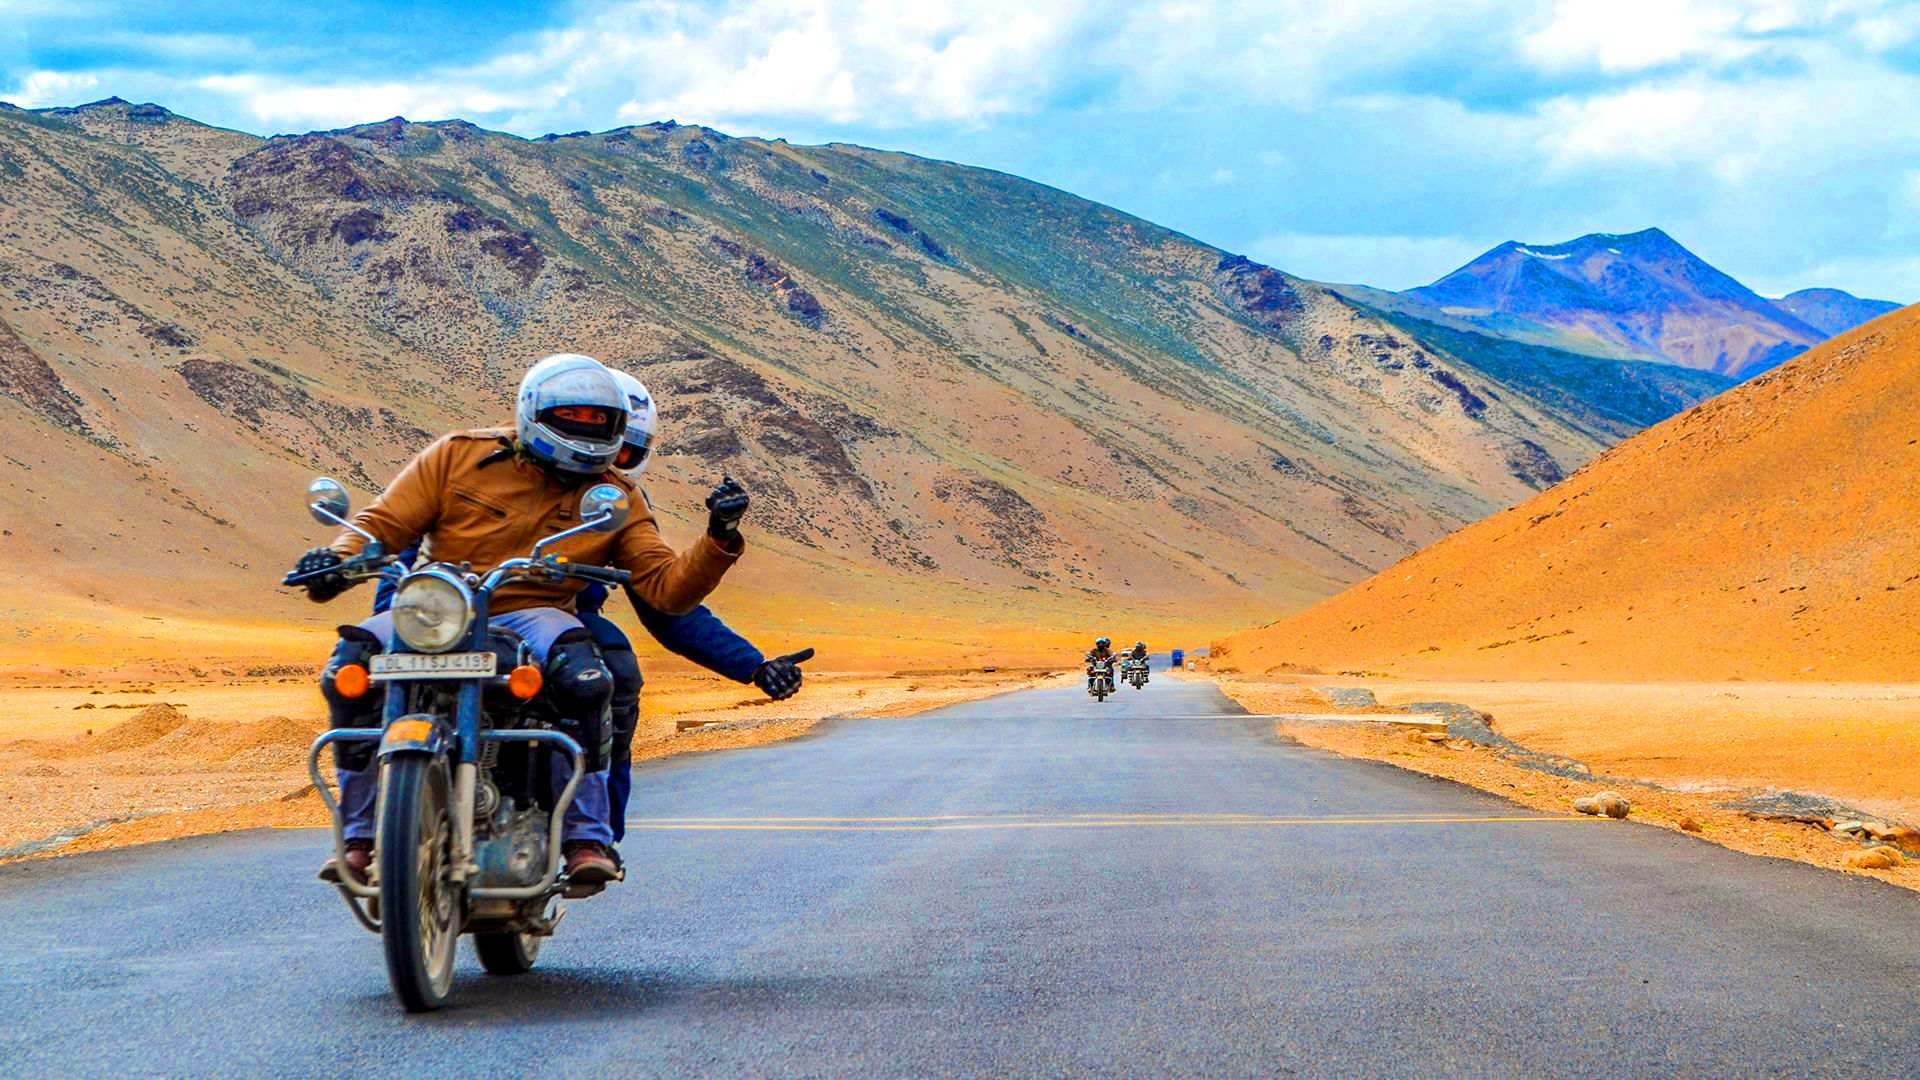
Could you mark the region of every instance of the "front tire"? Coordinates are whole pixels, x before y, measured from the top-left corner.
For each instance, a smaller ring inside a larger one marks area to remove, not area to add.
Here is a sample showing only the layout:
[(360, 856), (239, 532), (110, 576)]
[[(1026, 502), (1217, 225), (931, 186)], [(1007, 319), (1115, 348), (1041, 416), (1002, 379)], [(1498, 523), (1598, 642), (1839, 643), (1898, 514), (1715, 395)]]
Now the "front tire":
[(462, 905), (450, 877), (453, 833), (449, 809), (449, 782), (444, 762), (421, 754), (405, 754), (390, 758), (385, 765), (377, 848), (384, 951), (392, 990), (407, 1012), (428, 1012), (444, 1006), (449, 998), (454, 974), (455, 945), (461, 929)]
[(490, 974), (503, 976), (525, 974), (533, 968), (540, 950), (542, 937), (529, 933), (507, 931), (474, 933), (473, 938), (474, 950), (484, 970)]

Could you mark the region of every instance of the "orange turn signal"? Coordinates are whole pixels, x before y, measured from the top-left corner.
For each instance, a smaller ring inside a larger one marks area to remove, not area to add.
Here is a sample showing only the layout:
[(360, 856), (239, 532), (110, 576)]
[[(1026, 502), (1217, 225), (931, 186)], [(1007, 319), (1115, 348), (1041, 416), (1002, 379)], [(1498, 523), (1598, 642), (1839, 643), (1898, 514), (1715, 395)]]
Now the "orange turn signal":
[(357, 699), (365, 695), (370, 687), (370, 676), (367, 668), (359, 664), (347, 664), (338, 669), (334, 677), (334, 685), (337, 692), (345, 699)]
[(508, 676), (508, 690), (517, 698), (524, 701), (530, 700), (539, 693), (543, 685), (543, 674), (537, 666), (523, 664), (514, 668)]
[(387, 744), (402, 743), (424, 743), (431, 737), (433, 726), (430, 720), (404, 719), (396, 721), (387, 727), (382, 740)]

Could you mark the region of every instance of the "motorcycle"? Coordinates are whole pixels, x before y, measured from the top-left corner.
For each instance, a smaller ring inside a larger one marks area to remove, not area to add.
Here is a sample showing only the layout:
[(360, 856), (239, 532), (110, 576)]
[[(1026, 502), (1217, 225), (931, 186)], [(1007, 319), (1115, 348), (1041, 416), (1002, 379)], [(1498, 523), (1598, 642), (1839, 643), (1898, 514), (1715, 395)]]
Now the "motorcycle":
[(1104, 661), (1098, 661), (1089, 665), (1088, 672), (1089, 679), (1088, 693), (1103, 703), (1105, 698), (1115, 692), (1115, 662), (1111, 658)]
[(1139, 690), (1149, 681), (1149, 662), (1144, 659), (1129, 659), (1124, 674), (1125, 679), (1134, 689)]
[[(324, 573), (340, 573), (352, 582), (388, 574), (398, 580), (395, 611), (409, 605), (429, 617), (397, 621), (391, 650), (337, 672), (336, 687), (351, 698), (384, 684), (386, 693), (381, 727), (332, 729), (314, 740), (308, 756), (309, 776), (332, 818), (334, 857), (320, 876), (339, 891), (361, 925), (380, 935), (392, 992), (409, 1013), (437, 1010), (451, 998), (457, 937), (470, 934), (483, 970), (498, 975), (526, 973), (565, 912), (557, 901), (594, 895), (605, 886), (568, 883), (561, 871), (562, 818), (585, 774), (585, 753), (539, 696), (543, 678), (526, 645), (507, 629), (489, 626), (490, 600), (503, 585), (519, 580), (587, 580), (620, 589), (631, 580), (626, 571), (574, 564), (549, 549), (573, 535), (618, 530), (631, 512), (627, 493), (613, 484), (594, 484), (579, 500), (580, 524), (537, 541), (528, 556), (508, 560), (482, 576), (466, 567), (434, 562), (403, 572), (373, 537), (348, 521), (349, 498), (339, 483), (323, 476), (309, 487), (309, 511), (317, 521), (350, 529), (369, 541), (362, 554), (330, 570), (288, 574), (282, 584), (299, 585)], [(339, 871), (346, 858), (341, 805), (320, 773), (320, 755), (330, 744), (377, 743), (376, 853), (366, 885)], [(552, 753), (571, 763), (571, 774), (557, 792), (549, 769)]]

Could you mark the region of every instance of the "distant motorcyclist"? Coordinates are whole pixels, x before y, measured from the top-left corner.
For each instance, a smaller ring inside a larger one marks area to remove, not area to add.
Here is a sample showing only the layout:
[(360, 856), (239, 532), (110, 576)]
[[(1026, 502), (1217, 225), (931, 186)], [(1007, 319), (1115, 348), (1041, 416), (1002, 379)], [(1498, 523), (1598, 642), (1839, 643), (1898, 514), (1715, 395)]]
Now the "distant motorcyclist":
[[(514, 428), (465, 430), (442, 437), (412, 459), (382, 496), (356, 516), (355, 523), (393, 552), (423, 541), (424, 558), (466, 564), (479, 574), (523, 553), (532, 540), (572, 525), (579, 489), (602, 480), (633, 493), (632, 482), (614, 470), (628, 416), (628, 400), (607, 369), (589, 357), (563, 353), (543, 359), (525, 374), (517, 398)], [(545, 695), (587, 754), (588, 770), (563, 818), (563, 852), (570, 881), (603, 884), (619, 873), (610, 851), (607, 760), (612, 733), (605, 722), (612, 681), (574, 607), (580, 581), (521, 580), (494, 594), (491, 622), (517, 632), (545, 670)], [(575, 562), (615, 566), (632, 574), (632, 592), (663, 613), (688, 613), (710, 593), (745, 548), (736, 526), (750, 502), (744, 489), (729, 479), (708, 496), (708, 535), (678, 554), (662, 539), (650, 510), (639, 507), (619, 529), (573, 540)], [(369, 743), (336, 744), (336, 767), (345, 826), (345, 872), (364, 882), (372, 857), (377, 776)], [(346, 664), (362, 664), (392, 644), (394, 611), (340, 629), (341, 640), (320, 679), (333, 727), (366, 726), (380, 711), (379, 693), (350, 700), (338, 691), (332, 676)], [(362, 538), (347, 530), (328, 547), (309, 550), (296, 568), (302, 573), (337, 567), (364, 547)], [(331, 600), (351, 584), (340, 574), (312, 578), (306, 586), (315, 601)], [(555, 755), (556, 788), (571, 763)]]
[(1084, 657), (1089, 686), (1102, 668), (1110, 668), (1117, 659), (1116, 654), (1112, 651), (1110, 638), (1103, 636), (1096, 639), (1093, 649)]
[(1129, 655), (1136, 660), (1146, 660), (1149, 656), (1146, 644), (1142, 641), (1137, 641), (1132, 648)]

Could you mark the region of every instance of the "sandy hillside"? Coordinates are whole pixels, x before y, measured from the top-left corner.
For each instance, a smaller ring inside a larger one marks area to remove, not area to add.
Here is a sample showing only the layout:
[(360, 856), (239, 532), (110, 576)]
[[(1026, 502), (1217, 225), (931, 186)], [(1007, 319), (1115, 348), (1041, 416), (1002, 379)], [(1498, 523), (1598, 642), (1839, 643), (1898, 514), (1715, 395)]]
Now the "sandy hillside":
[(1912, 681), (1920, 666), (1920, 416), (1920, 307), (1906, 308), (1826, 343), (1778, 370), (1646, 431), (1540, 495), (1464, 530), (1302, 614), (1226, 639), (1218, 662), (1249, 674), (1305, 668), (1477, 679), (1681, 680)]
[[(725, 470), (753, 488), (753, 551), (716, 600), (758, 635), (818, 637), (826, 665), (885, 651), (918, 663), (1059, 627), (1048, 650), (1105, 628), (1121, 634), (1217, 633), (1326, 596), (1472, 520), (1543, 488), (1640, 424), (1568, 392), (1549, 403), (1474, 366), (1475, 341), (1433, 342), (1321, 287), (1069, 194), (1000, 173), (849, 146), (802, 147), (669, 123), (525, 140), (462, 124), (391, 121), (270, 140), (211, 128), (158, 107), (112, 100), (72, 109), (0, 110), (0, 440), (13, 482), (0, 489), (0, 557), (19, 573), (3, 581), (1, 665), (37, 664), (143, 620), (320, 628), (337, 619), (273, 588), (279, 570), (319, 535), (296, 501), (313, 472), (334, 473), (363, 500), (438, 431), (499, 421), (525, 364), (551, 350), (586, 351), (642, 373), (661, 400), (664, 448), (647, 481), (670, 541), (697, 534), (700, 496)], [(1661, 415), (1707, 391), (1679, 385)]]

